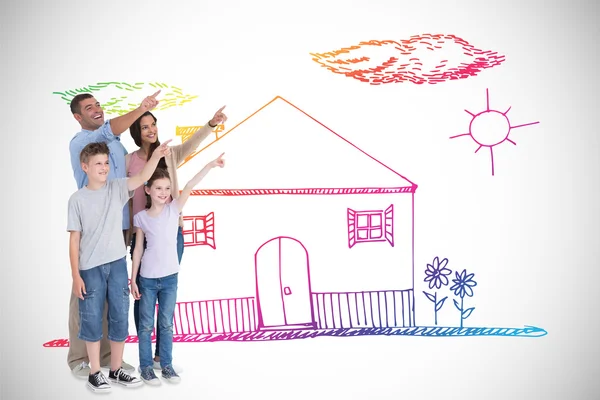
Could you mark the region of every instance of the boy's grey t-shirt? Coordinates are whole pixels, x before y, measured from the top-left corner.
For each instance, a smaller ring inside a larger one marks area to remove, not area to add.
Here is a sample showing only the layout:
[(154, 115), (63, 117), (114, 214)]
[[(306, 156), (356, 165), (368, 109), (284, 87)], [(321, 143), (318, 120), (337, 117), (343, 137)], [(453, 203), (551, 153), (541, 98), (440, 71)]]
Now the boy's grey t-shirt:
[(122, 229), (123, 207), (133, 195), (133, 191), (129, 191), (127, 185), (127, 177), (109, 180), (101, 189), (91, 190), (84, 186), (70, 197), (68, 205), (68, 216), (67, 231), (81, 231), (81, 237), (79, 251), (79, 270), (85, 270), (120, 259), (126, 256), (126, 250)]

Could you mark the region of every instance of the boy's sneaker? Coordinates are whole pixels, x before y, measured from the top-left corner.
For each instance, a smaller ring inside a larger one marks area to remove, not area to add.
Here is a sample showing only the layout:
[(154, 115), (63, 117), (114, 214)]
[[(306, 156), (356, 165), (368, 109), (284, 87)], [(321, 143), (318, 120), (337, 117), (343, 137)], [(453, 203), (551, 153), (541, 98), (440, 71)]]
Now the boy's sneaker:
[[(160, 364), (160, 361), (153, 360), (153, 367), (154, 369), (159, 371), (163, 369), (162, 368)], [(171, 366), (176, 373), (178, 373), (178, 374), (183, 372), (183, 370), (181, 367), (174, 364), (171, 365)]]
[(71, 371), (74, 376), (81, 379), (87, 379), (89, 376), (91, 371), (88, 363), (84, 361), (80, 363), (81, 364), (75, 366)]
[(120, 368), (115, 371), (109, 371), (109, 380), (115, 383), (118, 383), (127, 387), (136, 387), (142, 385), (143, 382), (138, 378), (130, 375)]
[(87, 386), (93, 391), (99, 393), (107, 393), (111, 391), (111, 386), (107, 379), (101, 371), (99, 371), (94, 374), (89, 374), (88, 379)]
[(146, 383), (150, 385), (157, 386), (161, 384), (160, 380), (159, 380), (154, 371), (152, 368), (147, 368), (143, 371), (142, 371), (140, 376), (142, 380)]
[[(122, 361), (121, 369), (122, 369), (126, 372), (131, 373), (135, 371), (135, 367), (129, 364), (124, 361)], [(103, 366), (101, 367), (110, 371), (111, 367), (109, 363), (108, 365)]]
[(162, 377), (171, 383), (178, 383), (182, 380), (181, 379), (177, 373), (173, 370), (172, 366), (169, 365), (162, 369)]

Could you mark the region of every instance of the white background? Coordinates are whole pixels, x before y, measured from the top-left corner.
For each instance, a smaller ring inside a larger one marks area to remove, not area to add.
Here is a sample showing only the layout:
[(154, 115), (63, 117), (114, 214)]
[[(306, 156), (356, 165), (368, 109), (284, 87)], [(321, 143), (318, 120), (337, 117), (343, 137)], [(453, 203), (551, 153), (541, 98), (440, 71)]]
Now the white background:
[[(67, 349), (45, 349), (42, 343), (66, 336), (70, 280), (66, 226), (67, 199), (75, 189), (69, 161), (68, 142), (79, 128), (66, 103), (51, 93), (107, 81), (169, 83), (199, 97), (187, 105), (158, 112), (161, 140), (175, 136), (175, 126), (204, 124), (220, 106), (225, 105), (231, 127), (279, 94), (418, 185), (415, 214), (415, 273), (423, 278), (422, 269), (436, 256), (450, 258), (449, 268), (476, 272), (475, 310), (466, 325), (507, 327), (540, 326), (550, 333), (544, 338), (422, 338), (400, 337), (324, 338), (283, 342), (175, 344), (175, 362), (185, 368), (180, 386), (132, 389), (113, 388), (113, 398), (305, 399), (345, 398), (410, 399), (590, 398), (598, 390), (595, 330), (597, 323), (598, 172), (596, 114), (598, 108), (596, 68), (597, 6), (535, 2), (478, 2), (308, 1), (292, 3), (262, 0), (251, 2), (108, 1), (95, 3), (23, 1), (6, 7), (1, 16), (3, 91), (1, 99), (4, 179), (1, 314), (1, 398), (91, 398), (84, 382), (72, 377), (66, 365)], [(505, 54), (506, 62), (467, 79), (433, 85), (395, 84), (373, 86), (326, 71), (311, 60), (310, 53), (332, 51), (368, 40), (400, 40), (422, 33), (453, 33), (478, 48)], [(495, 148), (496, 176), (491, 177), (489, 157), (468, 138), (447, 139), (467, 130), (470, 117), (463, 110), (483, 111), (487, 87), (492, 105), (503, 111), (512, 105), (509, 117), (514, 124), (541, 121), (538, 125), (516, 129), (511, 135), (517, 146), (505, 143)], [(447, 303), (440, 316), (440, 324), (454, 325), (455, 310)], [(432, 307), (420, 292), (427, 287), (417, 278), (417, 309)], [(127, 344), (124, 359), (137, 366), (137, 345)], [(135, 149), (128, 133), (123, 134), (128, 149)]]

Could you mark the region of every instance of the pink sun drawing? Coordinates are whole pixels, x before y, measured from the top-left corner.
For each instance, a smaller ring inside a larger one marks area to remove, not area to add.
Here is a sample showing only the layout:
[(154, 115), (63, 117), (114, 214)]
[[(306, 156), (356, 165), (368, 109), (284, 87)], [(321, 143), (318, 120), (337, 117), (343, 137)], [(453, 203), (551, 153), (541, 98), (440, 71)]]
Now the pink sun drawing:
[(469, 133), (467, 133), (451, 136), (450, 139), (465, 136), (470, 136), (479, 146), (475, 151), (476, 154), (482, 147), (487, 147), (490, 151), (492, 171), (492, 177), (494, 174), (494, 162), (493, 147), (507, 141), (515, 145), (517, 143), (509, 138), (510, 130), (540, 123), (538, 121), (512, 126), (507, 116), (511, 108), (510, 106), (504, 113), (496, 110), (490, 109), (489, 100), (489, 90), (486, 88), (486, 109), (478, 114), (475, 114), (467, 110), (464, 110), (473, 117), (469, 125)]

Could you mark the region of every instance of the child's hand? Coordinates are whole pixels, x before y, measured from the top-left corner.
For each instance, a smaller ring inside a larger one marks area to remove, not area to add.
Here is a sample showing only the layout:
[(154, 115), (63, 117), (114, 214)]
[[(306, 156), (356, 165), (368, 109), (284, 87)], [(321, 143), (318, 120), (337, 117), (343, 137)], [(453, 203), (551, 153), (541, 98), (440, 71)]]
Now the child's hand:
[(83, 294), (86, 294), (85, 284), (83, 280), (80, 276), (77, 276), (73, 278), (72, 291), (72, 293), (77, 297), (82, 300), (84, 300)]
[(210, 162), (209, 165), (212, 168), (219, 167), (223, 168), (225, 164), (225, 160), (222, 159), (222, 158), (225, 153), (222, 153), (218, 158)]
[(131, 284), (131, 288), (130, 291), (132, 295), (135, 300), (139, 300), (141, 296), (141, 295), (139, 292), (139, 290), (137, 284), (132, 280)]
[(169, 139), (156, 148), (152, 154), (152, 158), (159, 159), (163, 157), (171, 155), (170, 154), (170, 148), (166, 145), (173, 139)]

